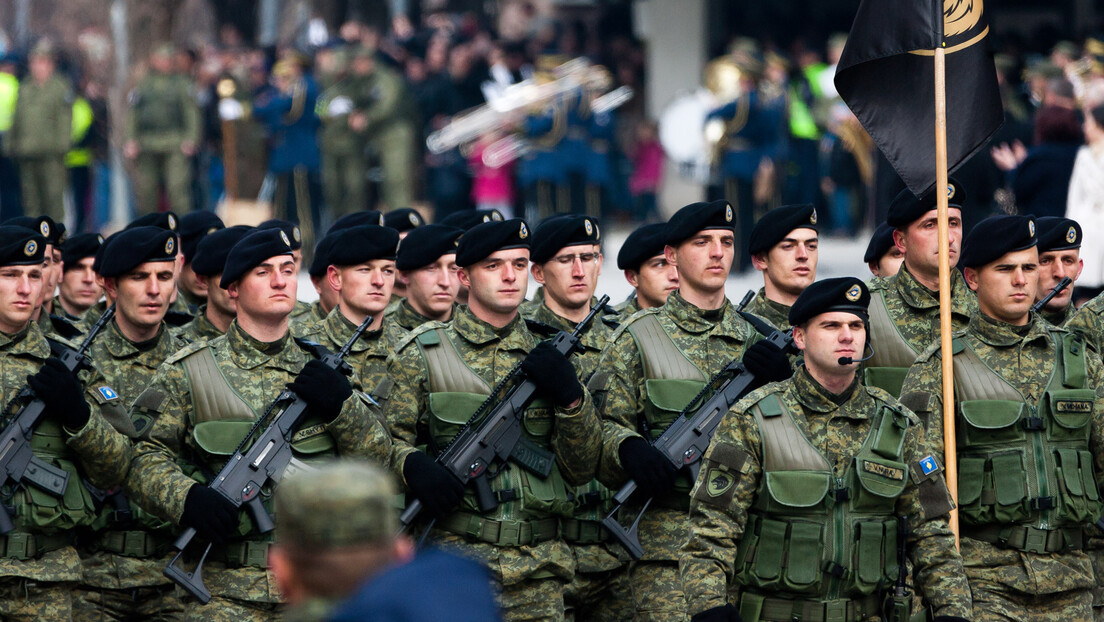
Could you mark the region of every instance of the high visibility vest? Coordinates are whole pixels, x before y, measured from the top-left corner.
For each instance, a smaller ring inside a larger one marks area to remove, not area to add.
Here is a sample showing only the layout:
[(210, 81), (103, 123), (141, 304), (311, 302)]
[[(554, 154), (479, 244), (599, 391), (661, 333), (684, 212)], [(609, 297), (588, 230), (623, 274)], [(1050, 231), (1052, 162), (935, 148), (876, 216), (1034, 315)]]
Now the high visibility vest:
[(92, 158), (91, 149), (86, 146), (82, 146), (90, 131), (93, 120), (93, 113), (88, 101), (80, 96), (73, 101), (71, 131), (71, 143), (74, 147), (65, 155), (65, 165), (70, 168), (90, 166)]
[(17, 78), (11, 74), (5, 73), (0, 73), (0, 133), (8, 131), (12, 125), (14, 112), (18, 96), (19, 82)]

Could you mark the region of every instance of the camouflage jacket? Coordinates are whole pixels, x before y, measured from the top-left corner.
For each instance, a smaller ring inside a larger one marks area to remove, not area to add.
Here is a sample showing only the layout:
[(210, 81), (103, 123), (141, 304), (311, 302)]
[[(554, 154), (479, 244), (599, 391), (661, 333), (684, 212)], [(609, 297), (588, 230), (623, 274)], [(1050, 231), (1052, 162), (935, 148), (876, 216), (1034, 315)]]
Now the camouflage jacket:
[(613, 309), (618, 313), (620, 322), (623, 322), (637, 312), (641, 310), (637, 295), (635, 292), (624, 301), (614, 306)]
[[(585, 382), (595, 370), (602, 352), (608, 343), (611, 336), (618, 325), (612, 317), (599, 315), (593, 319), (580, 340), (581, 349), (572, 355), (571, 359), (580, 379)], [(541, 325), (536, 327), (531, 325), (541, 339), (550, 339), (561, 330), (572, 332), (575, 327), (574, 323), (558, 315), (543, 303), (529, 307), (529, 311), (521, 313), (524, 318)], [(592, 296), (591, 306), (598, 301)]]
[[(955, 338), (964, 340), (990, 369), (996, 371), (1032, 405), (1044, 399), (1044, 392), (1056, 365), (1057, 353), (1047, 329), (1056, 330), (1033, 313), (1028, 327), (1015, 327), (979, 314), (970, 321), (967, 330), (955, 334)], [(968, 573), (985, 573), (992, 580), (1027, 594), (1043, 594), (1088, 587), (1093, 584), (1093, 572), (1087, 556), (1080, 551), (1051, 554), (1037, 554), (999, 548), (990, 543), (964, 537), (961, 541), (961, 551)], [(942, 364), (939, 346), (937, 342), (921, 354), (906, 376), (901, 398), (926, 424), (929, 444), (936, 455), (944, 455)], [(1086, 358), (1087, 386), (1095, 388), (1094, 416), (1091, 422), (1090, 445), (1093, 451), (1095, 476), (1099, 487), (1104, 467), (1104, 368), (1098, 355), (1088, 350)]]
[(1098, 295), (1081, 306), (1067, 321), (1065, 327), (1069, 330), (1080, 334), (1089, 346), (1101, 353), (1104, 346), (1104, 295)]
[[(389, 305), (385, 314), (386, 321), (393, 323), (408, 331), (412, 330), (431, 320), (427, 317), (414, 310), (407, 299), (401, 299), (396, 305)], [(449, 319), (453, 317), (457, 307), (457, 303), (453, 303), (452, 311), (450, 312)]]
[[(911, 424), (906, 433), (901, 461), (916, 467), (928, 454), (920, 421), (884, 391), (855, 382), (840, 396), (834, 396), (801, 367), (792, 378), (757, 390), (736, 404), (722, 421), (703, 460), (690, 505), (690, 536), (683, 549), (680, 571), (691, 615), (726, 603), (726, 592), (735, 585), (735, 559), (738, 546), (761, 484), (763, 457), (762, 436), (755, 418), (746, 410), (769, 394), (778, 395), (810, 443), (830, 462), (837, 478), (845, 474), (869, 434), (880, 405), (886, 402), (905, 411)], [(941, 476), (935, 482), (943, 503), (930, 504), (923, 501), (915, 478), (910, 478), (904, 492), (896, 500), (896, 515), (912, 517), (909, 547), (917, 586), (929, 597), (934, 614), (971, 618), (971, 595), (946, 517), (951, 503)], [(709, 478), (721, 471), (735, 474), (736, 484), (716, 496), (710, 493)], [(742, 456), (742, 464), (732, 469), (733, 456)]]
[(180, 330), (177, 335), (185, 344), (217, 338), (224, 334), (210, 321), (206, 315), (207, 304), (205, 304), (200, 307), (195, 319)]
[[(386, 399), (391, 383), (388, 377), (386, 365), (387, 360), (408, 332), (385, 317), (381, 329), (374, 331), (366, 331), (353, 346), (346, 360), (367, 391), (379, 399)], [(333, 352), (339, 350), (351, 336), (357, 326), (342, 314), (339, 307), (335, 307), (324, 320), (301, 328), (299, 334), (301, 338), (321, 344)]]
[(290, 317), (290, 325), (293, 334), (298, 335), (300, 330), (317, 322), (324, 320), (328, 314), (322, 307), (321, 301), (316, 301), (309, 304), (298, 300)]
[(163, 321), (153, 342), (138, 347), (123, 335), (114, 319), (100, 333), (89, 348), (89, 355), (117, 394), (125, 407), (129, 407), (145, 389), (162, 363), (186, 344), (171, 333), (167, 325)]
[[(868, 282), (871, 293), (880, 293), (884, 298), (887, 310), (898, 332), (916, 354), (924, 351), (930, 344), (939, 339), (940, 331), (939, 293), (928, 289), (911, 274), (903, 264), (898, 273), (888, 278), (877, 277)], [(951, 270), (951, 291), (952, 323), (954, 331), (964, 329), (972, 316), (977, 313), (977, 303), (975, 295), (969, 289), (960, 271)], [(873, 361), (877, 361), (877, 349)]]
[(766, 297), (765, 288), (760, 288), (756, 296), (744, 309), (744, 311), (751, 313), (767, 321), (777, 328), (784, 330), (790, 328), (788, 317), (790, 309), (790, 306), (770, 300)]
[(1040, 317), (1056, 327), (1067, 327), (1068, 322), (1075, 316), (1077, 310), (1071, 303), (1064, 308), (1058, 311), (1050, 311), (1044, 310), (1039, 313)]

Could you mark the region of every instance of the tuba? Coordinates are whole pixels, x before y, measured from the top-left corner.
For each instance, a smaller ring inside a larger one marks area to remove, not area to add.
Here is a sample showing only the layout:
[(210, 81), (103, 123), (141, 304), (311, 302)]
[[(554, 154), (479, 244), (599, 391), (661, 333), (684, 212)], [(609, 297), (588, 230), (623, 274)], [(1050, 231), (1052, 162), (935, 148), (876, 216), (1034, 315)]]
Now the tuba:
[(702, 183), (708, 182), (713, 165), (723, 149), (727, 135), (726, 122), (720, 119), (706, 120), (709, 113), (725, 103), (736, 99), (742, 94), (741, 81), (745, 74), (738, 63), (729, 56), (722, 56), (707, 63), (703, 73), (703, 87), (692, 91), (681, 91), (665, 107), (659, 118), (659, 140), (667, 156), (677, 163), (681, 174), (690, 179)]

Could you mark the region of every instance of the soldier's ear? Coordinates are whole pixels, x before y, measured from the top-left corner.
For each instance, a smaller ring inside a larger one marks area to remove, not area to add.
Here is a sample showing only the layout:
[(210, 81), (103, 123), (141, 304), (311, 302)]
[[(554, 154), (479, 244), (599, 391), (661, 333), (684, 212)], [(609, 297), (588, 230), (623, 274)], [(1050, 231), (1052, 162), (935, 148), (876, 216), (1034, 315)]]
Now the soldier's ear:
[(342, 282), (340, 270), (335, 265), (328, 265), (325, 278), (329, 287), (336, 292), (340, 292), (342, 288)]
[(106, 278), (100, 277), (101, 282), (102, 280), (102, 285), (108, 295), (112, 298), (117, 298), (117, 280), (113, 277)]
[(623, 271), (626, 281), (635, 289), (639, 287), (638, 273), (636, 271), (627, 269)]
[(530, 267), (530, 271), (535, 281), (542, 285), (545, 285), (543, 269), (543, 265), (535, 263), (532, 263)]
[(466, 288), (470, 289), (471, 285), (470, 275), (467, 268), (459, 268), (457, 272), (458, 279), (461, 285)]
[(979, 274), (977, 269), (968, 267), (963, 267), (963, 276), (968, 286), (971, 290), (976, 292), (979, 287)]
[(664, 256), (667, 262), (673, 266), (677, 266), (677, 258), (678, 252), (676, 248), (670, 245), (666, 245), (664, 248)]
[(793, 337), (795, 346), (800, 350), (804, 351), (806, 346), (805, 332), (804, 327), (796, 326), (792, 328)]

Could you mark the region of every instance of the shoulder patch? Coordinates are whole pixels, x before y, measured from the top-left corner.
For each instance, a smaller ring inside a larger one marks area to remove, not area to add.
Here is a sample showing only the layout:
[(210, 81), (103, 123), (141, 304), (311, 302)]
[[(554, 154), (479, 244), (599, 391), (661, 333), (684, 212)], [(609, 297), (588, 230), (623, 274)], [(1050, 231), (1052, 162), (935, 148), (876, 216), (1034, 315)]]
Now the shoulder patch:
[(924, 475), (930, 475), (940, 469), (939, 465), (931, 455), (929, 455), (919, 460), (918, 464), (921, 471)]
[(97, 390), (104, 399), (108, 401), (118, 399), (118, 394), (111, 388), (107, 386), (100, 386)]

